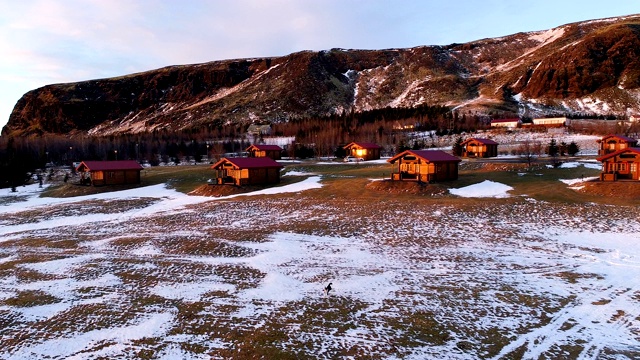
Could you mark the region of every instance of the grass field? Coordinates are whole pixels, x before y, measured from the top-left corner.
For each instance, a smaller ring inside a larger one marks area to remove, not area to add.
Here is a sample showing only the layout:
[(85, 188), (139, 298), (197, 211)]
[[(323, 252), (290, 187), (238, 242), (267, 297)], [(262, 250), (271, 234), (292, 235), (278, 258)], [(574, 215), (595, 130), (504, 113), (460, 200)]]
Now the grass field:
[[(161, 167), (144, 170), (141, 187), (110, 193), (97, 193), (95, 188), (66, 184), (44, 190), (42, 198), (34, 187), (2, 197), (0, 221), (0, 358), (15, 359), (117, 358), (170, 359), (238, 358), (289, 359), (312, 358), (394, 359), (543, 358), (628, 359), (640, 357), (640, 302), (639, 199), (632, 197), (608, 197), (576, 191), (559, 180), (596, 176), (598, 171), (586, 167), (522, 169), (519, 165), (463, 163), (458, 181), (427, 185), (423, 191), (390, 191), (384, 187), (371, 187), (372, 181), (388, 177), (391, 169), (386, 163), (332, 164), (306, 162), (286, 166), (281, 192), (268, 195), (245, 195), (217, 199), (185, 195), (210, 178), (208, 166)], [(465, 198), (446, 193), (449, 188), (462, 188), (488, 180), (513, 187), (508, 198)], [(296, 188), (303, 181), (316, 181), (322, 187)], [(330, 281), (335, 291), (324, 297), (321, 289)]]

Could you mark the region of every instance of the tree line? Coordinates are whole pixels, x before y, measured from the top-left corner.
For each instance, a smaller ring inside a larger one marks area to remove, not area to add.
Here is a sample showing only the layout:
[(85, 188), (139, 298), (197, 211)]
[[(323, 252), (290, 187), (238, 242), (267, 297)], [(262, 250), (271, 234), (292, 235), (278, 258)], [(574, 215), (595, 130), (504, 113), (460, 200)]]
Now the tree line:
[[(0, 137), (0, 187), (22, 185), (36, 169), (43, 169), (48, 166), (68, 166), (83, 160), (135, 160), (155, 166), (161, 163), (189, 161), (199, 162), (216, 160), (225, 154), (241, 152), (249, 146), (251, 140), (247, 135), (248, 124), (234, 124), (226, 126), (208, 125), (177, 131), (156, 130), (148, 133), (101, 136), (76, 135), (72, 136), (50, 134), (30, 137)], [(286, 156), (300, 158), (334, 156), (341, 156), (342, 147), (352, 141), (371, 142), (382, 146), (385, 152), (392, 154), (409, 148), (420, 148), (429, 147), (428, 142), (411, 139), (410, 134), (418, 132), (429, 132), (438, 136), (474, 132), (479, 129), (489, 128), (492, 117), (501, 117), (500, 115), (453, 111), (445, 106), (421, 105), (409, 108), (385, 108), (359, 112), (350, 111), (326, 116), (294, 119), (287, 122), (271, 124), (271, 136), (295, 137), (295, 146), (288, 148)], [(515, 114), (502, 114), (502, 117), (516, 116)]]
[[(148, 133), (99, 136), (78, 135), (72, 136), (50, 134), (27, 137), (0, 137), (0, 187), (9, 187), (23, 184), (36, 169), (42, 169), (48, 166), (68, 166), (83, 160), (136, 160), (153, 166), (163, 162), (201, 161), (215, 159), (223, 154), (241, 152), (250, 145), (246, 132), (248, 123), (224, 126), (200, 126), (181, 131), (170, 131), (158, 130)], [(476, 123), (467, 121), (466, 114), (463, 122), (446, 107), (422, 105), (414, 108), (388, 108), (359, 112), (345, 112), (331, 116), (294, 119), (288, 122), (273, 124), (271, 136), (295, 136), (297, 146), (288, 150), (291, 157), (331, 156), (340, 146), (352, 141), (364, 141), (375, 142), (385, 146), (394, 146), (403, 140), (405, 130), (440, 129), (455, 126), (457, 131)]]

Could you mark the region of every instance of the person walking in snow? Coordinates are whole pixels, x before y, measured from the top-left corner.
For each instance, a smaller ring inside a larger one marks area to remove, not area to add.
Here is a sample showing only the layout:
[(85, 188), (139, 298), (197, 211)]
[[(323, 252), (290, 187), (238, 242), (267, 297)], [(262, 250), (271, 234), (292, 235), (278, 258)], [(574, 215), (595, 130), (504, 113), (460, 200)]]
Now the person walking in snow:
[(329, 293), (332, 289), (331, 285), (333, 284), (331, 282), (324, 288), (324, 292), (325, 296), (329, 295)]

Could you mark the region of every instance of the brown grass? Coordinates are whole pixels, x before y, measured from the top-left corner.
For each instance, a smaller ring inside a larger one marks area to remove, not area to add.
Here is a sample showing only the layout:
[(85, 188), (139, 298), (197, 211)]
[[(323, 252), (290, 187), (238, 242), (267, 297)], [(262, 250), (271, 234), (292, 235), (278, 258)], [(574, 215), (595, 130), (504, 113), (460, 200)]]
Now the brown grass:
[(36, 290), (27, 290), (25, 291), (21, 291), (16, 294), (16, 296), (9, 298), (3, 301), (5, 305), (11, 306), (22, 307), (31, 307), (50, 304), (56, 303), (61, 300), (50, 295), (45, 292)]

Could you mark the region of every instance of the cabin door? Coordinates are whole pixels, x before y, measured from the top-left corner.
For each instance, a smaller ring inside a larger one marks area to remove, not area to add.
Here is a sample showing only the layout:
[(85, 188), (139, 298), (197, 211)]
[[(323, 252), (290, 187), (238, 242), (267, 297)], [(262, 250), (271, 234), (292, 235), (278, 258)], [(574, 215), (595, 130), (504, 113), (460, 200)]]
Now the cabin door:
[(636, 162), (630, 164), (630, 171), (631, 179), (636, 180), (640, 179), (639, 178), (638, 173), (638, 163), (634, 163)]

